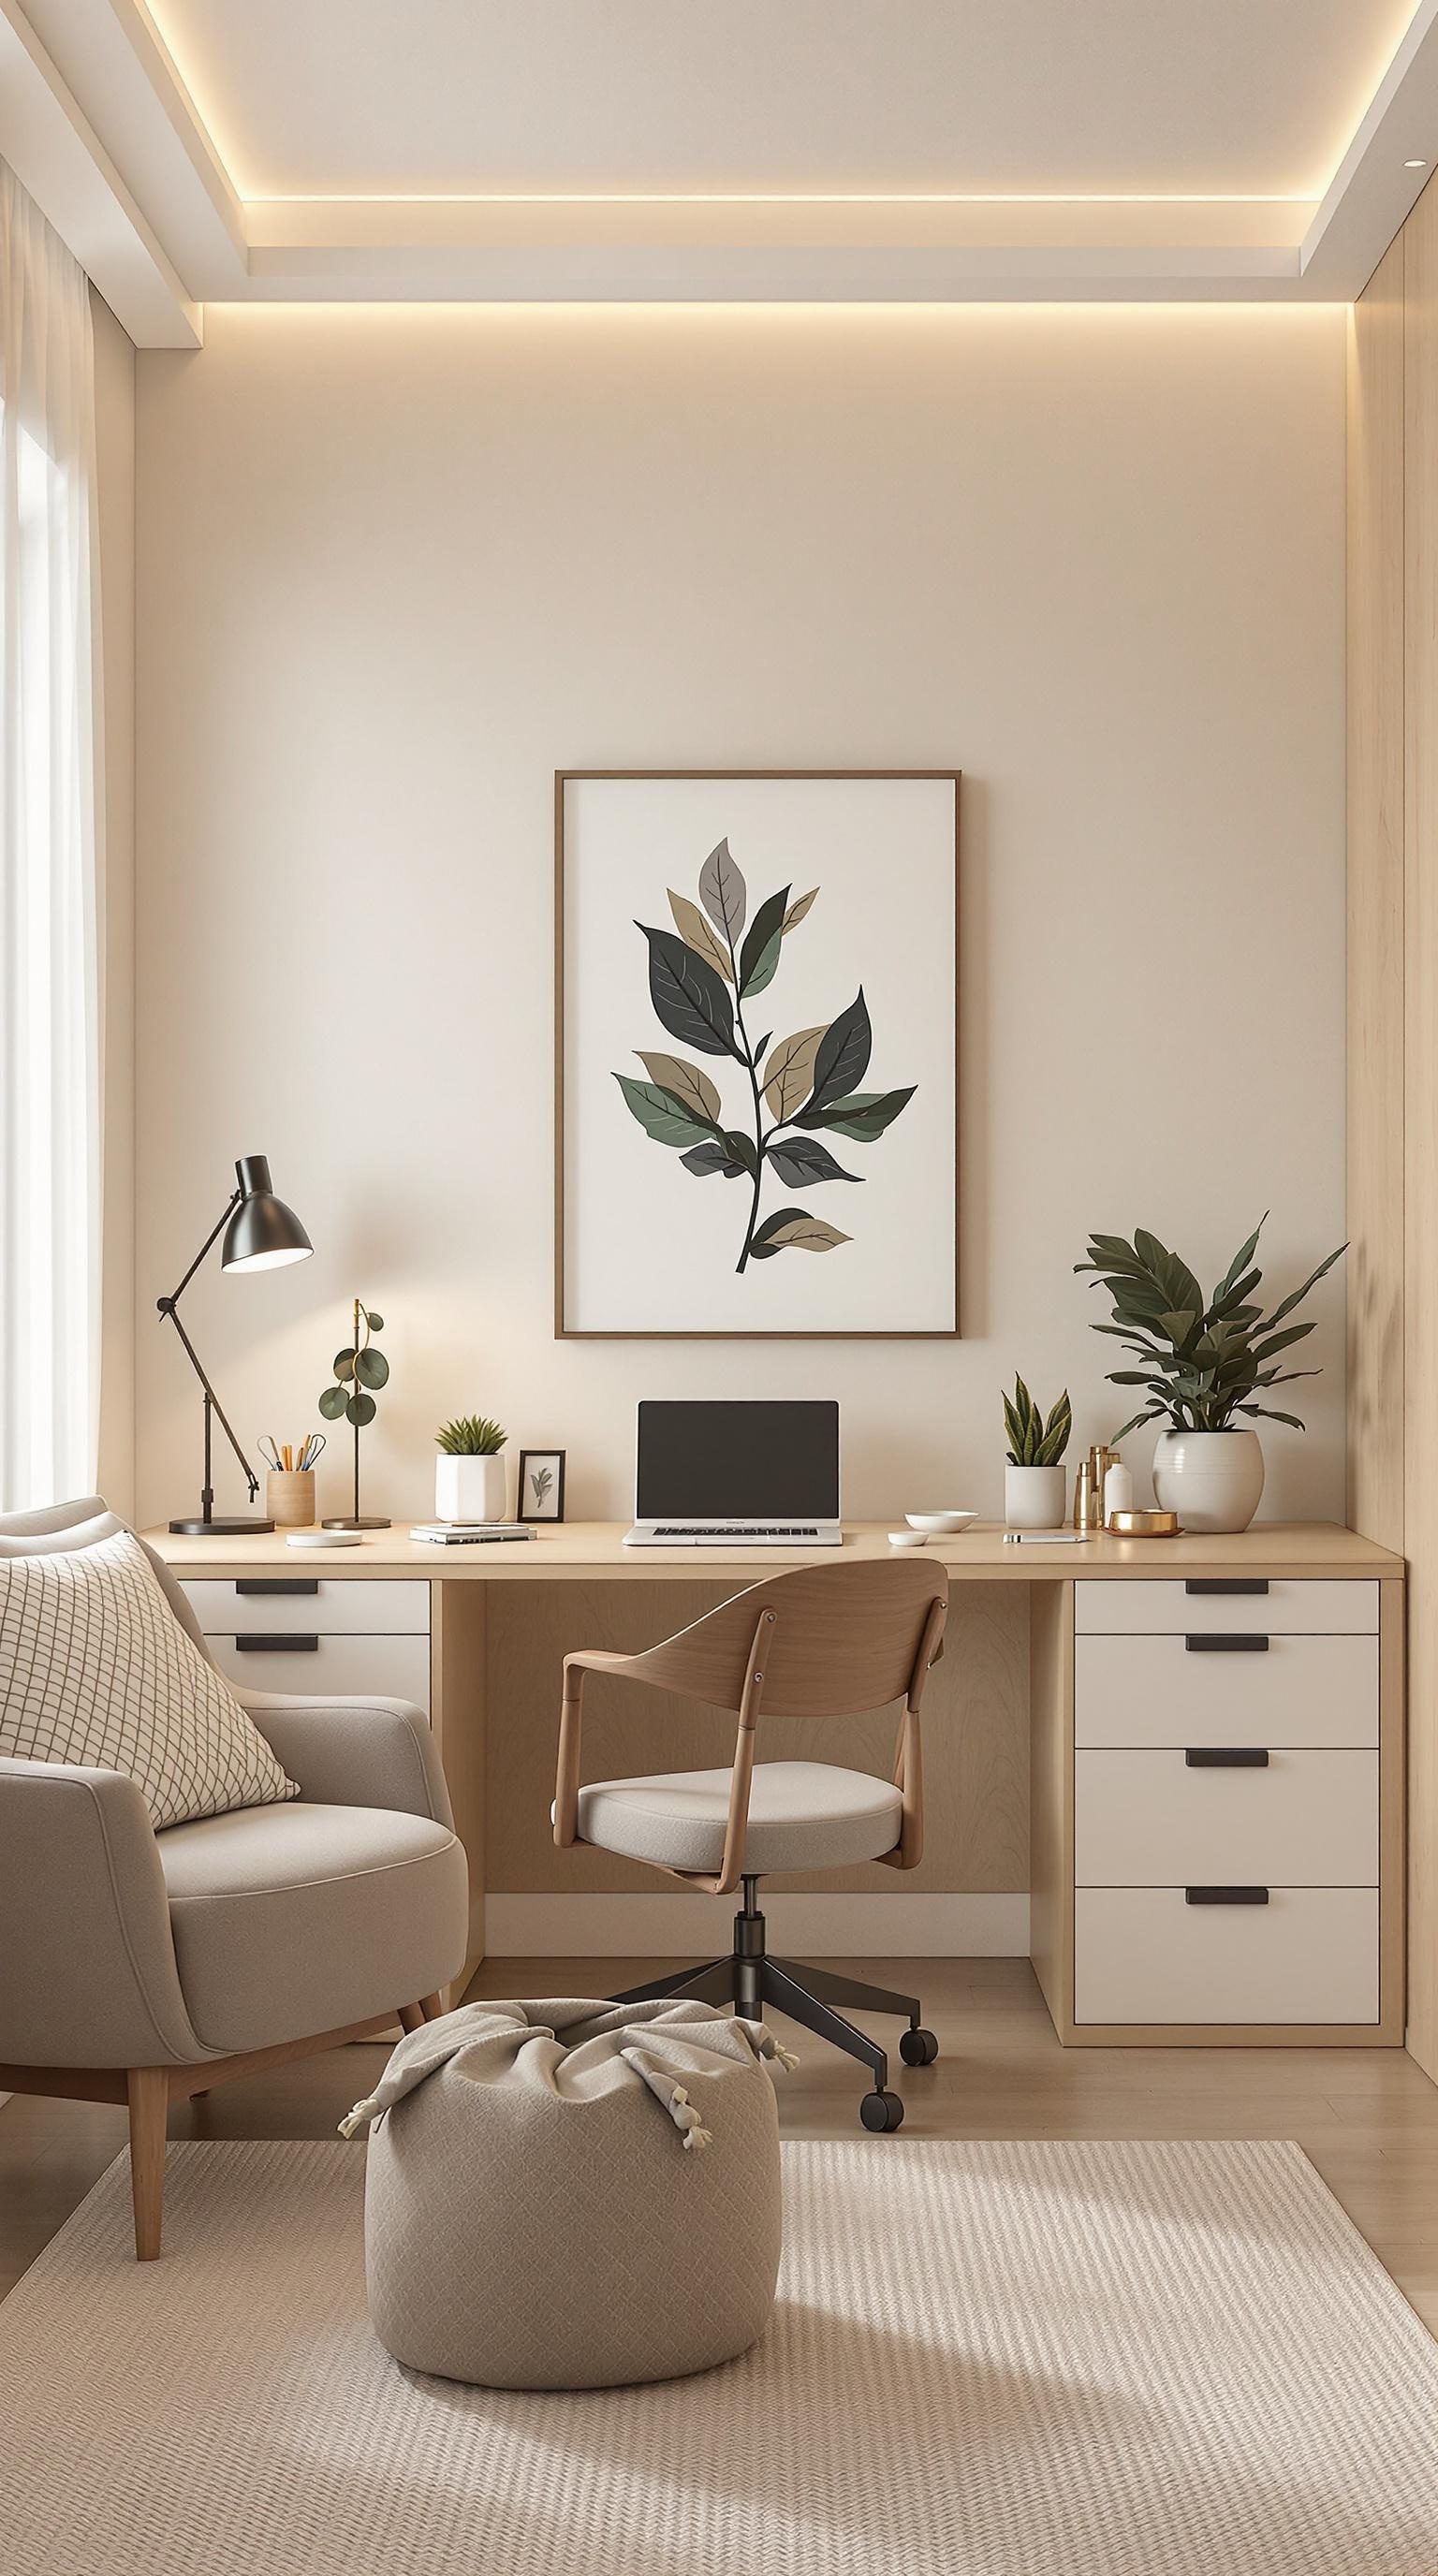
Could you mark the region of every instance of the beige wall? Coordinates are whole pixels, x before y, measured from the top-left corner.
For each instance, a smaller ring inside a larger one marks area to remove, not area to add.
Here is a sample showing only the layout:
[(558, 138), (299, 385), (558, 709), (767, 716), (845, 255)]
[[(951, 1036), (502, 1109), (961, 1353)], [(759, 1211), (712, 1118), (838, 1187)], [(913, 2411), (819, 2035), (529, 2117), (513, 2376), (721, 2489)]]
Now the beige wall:
[(134, 1206), (135, 1178), (134, 1070), (135, 494), (135, 350), (124, 330), (92, 287), (94, 339), (104, 710), (103, 1036), (104, 1147), (103, 1151), (102, 1364), (98, 1486), (122, 1513), (133, 1509), (135, 1465)]
[[(203, 352), (139, 359), (139, 1508), (172, 1509), (198, 1486), (197, 1409), (182, 1361), (147, 1315), (223, 1202), (231, 1155), (261, 1148), (316, 1239), (314, 1262), (264, 1278), (197, 1282), (192, 1325), (247, 1441), (307, 1425), (356, 1289), (384, 1310), (394, 1378), (368, 1446), (370, 1502), (404, 1515), (429, 1507), (431, 1427), (458, 1408), (497, 1411), (520, 1441), (568, 1444), (573, 1514), (625, 1509), (637, 1394), (836, 1392), (844, 1399), (849, 1507), (883, 1515), (919, 1501), (1000, 1502), (999, 1382), (1019, 1366), (1045, 1397), (1067, 1379), (1085, 1439), (1116, 1421), (1093, 1294), (1070, 1274), (1088, 1228), (1152, 1224), (1213, 1275), (1267, 1205), (1278, 1284), (1340, 1240), (1343, 1221), (1343, 317), (1336, 309), (213, 310)], [(556, 1344), (551, 1337), (551, 773), (556, 765), (960, 765), (964, 771), (962, 1190), (966, 1338), (956, 1344)], [(1342, 1283), (1322, 1295), (1309, 1435), (1270, 1434), (1270, 1510), (1342, 1515)]]

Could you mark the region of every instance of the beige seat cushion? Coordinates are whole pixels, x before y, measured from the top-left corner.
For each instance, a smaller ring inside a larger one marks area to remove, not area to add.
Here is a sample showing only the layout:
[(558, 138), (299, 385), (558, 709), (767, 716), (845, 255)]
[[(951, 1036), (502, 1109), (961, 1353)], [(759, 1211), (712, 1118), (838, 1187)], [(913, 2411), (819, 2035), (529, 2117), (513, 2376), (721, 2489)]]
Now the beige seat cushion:
[[(898, 1787), (871, 1775), (821, 1763), (780, 1761), (757, 1764), (753, 1775), (745, 1864), (753, 1872), (835, 1867), (878, 1857), (894, 1848), (900, 1837), (901, 1801)], [(731, 1774), (725, 1769), (614, 1780), (587, 1785), (579, 1793), (578, 1824), (582, 1839), (614, 1853), (679, 1871), (712, 1874), (721, 1867)]]
[(165, 1878), (180, 1982), (193, 2025), (206, 2046), (234, 2053), (343, 2026), (429, 1995), (461, 1971), (467, 1950), (468, 1892), (464, 1850), (448, 1827), (424, 1817), (389, 1810), (300, 1803), (239, 1811), (161, 1832), (155, 1840)]

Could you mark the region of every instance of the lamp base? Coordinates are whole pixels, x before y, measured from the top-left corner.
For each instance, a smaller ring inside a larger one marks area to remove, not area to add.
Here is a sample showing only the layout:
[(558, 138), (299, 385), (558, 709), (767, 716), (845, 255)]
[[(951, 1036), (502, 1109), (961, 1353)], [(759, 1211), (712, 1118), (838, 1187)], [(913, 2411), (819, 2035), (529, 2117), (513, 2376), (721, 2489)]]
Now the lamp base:
[(374, 1516), (339, 1516), (325, 1518), (320, 1526), (326, 1530), (356, 1532), (391, 1528), (392, 1523), (388, 1517)]
[(200, 1537), (231, 1537), (268, 1534), (275, 1530), (274, 1520), (254, 1518), (183, 1518), (171, 1520), (167, 1526), (170, 1534)]

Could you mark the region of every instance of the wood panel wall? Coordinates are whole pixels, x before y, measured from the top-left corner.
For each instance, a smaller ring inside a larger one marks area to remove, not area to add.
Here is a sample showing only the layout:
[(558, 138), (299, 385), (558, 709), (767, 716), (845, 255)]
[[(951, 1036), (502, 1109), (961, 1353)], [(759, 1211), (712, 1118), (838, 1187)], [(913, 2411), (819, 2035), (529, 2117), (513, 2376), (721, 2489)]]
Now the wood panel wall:
[(1349, 1128), (1349, 1516), (1355, 1527), (1408, 1557), (1408, 2048), (1438, 2081), (1438, 188), (1428, 188), (1353, 311), (1349, 374)]

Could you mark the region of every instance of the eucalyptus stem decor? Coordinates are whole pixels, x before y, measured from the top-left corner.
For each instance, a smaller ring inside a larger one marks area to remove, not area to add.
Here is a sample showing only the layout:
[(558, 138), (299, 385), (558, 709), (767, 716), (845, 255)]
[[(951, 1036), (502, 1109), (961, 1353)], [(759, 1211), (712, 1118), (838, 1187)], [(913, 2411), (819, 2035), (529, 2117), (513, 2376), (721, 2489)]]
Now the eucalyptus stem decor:
[(1313, 1318), (1292, 1326), (1285, 1322), (1348, 1248), (1342, 1244), (1266, 1316), (1254, 1296), (1262, 1281), (1262, 1270), (1252, 1264), (1267, 1211), (1207, 1297), (1189, 1267), (1149, 1232), (1137, 1228), (1132, 1241), (1096, 1232), (1090, 1239), (1087, 1259), (1074, 1268), (1100, 1277), (1113, 1302), (1113, 1321), (1093, 1329), (1118, 1340), (1142, 1365), (1108, 1372), (1111, 1384), (1144, 1390), (1145, 1401), (1115, 1435), (1115, 1442), (1144, 1422), (1165, 1418), (1176, 1431), (1211, 1433), (1232, 1429), (1235, 1414), (1274, 1420), (1302, 1431), (1302, 1419), (1258, 1399), (1275, 1387), (1321, 1373), (1274, 1366), (1280, 1355), (1315, 1330)]
[(778, 970), (784, 941), (809, 913), (820, 889), (814, 887), (794, 899), (788, 884), (765, 897), (749, 918), (747, 884), (725, 838), (709, 853), (698, 879), (699, 904), (670, 890), (674, 931), (636, 924), (649, 946), (649, 996), (662, 1029), (706, 1057), (733, 1060), (744, 1075), (748, 1096), (739, 1123), (730, 1123), (716, 1082), (699, 1065), (664, 1052), (637, 1050), (648, 1080), (615, 1074), (626, 1107), (652, 1140), (677, 1151), (684, 1170), (699, 1178), (719, 1176), (747, 1184), (745, 1222), (735, 1273), (791, 1249), (825, 1253), (853, 1239), (824, 1218), (798, 1205), (782, 1205), (760, 1220), (766, 1170), (791, 1192), (836, 1182), (862, 1185), (864, 1174), (842, 1167), (818, 1131), (864, 1146), (876, 1142), (914, 1096), (915, 1085), (875, 1092), (856, 1089), (868, 1069), (873, 1037), (863, 990), (833, 1020), (783, 1036), (751, 1037), (744, 1008), (766, 990)]
[(384, 1387), (390, 1375), (387, 1357), (373, 1345), (373, 1336), (383, 1328), (383, 1317), (356, 1298), (353, 1304), (352, 1342), (336, 1354), (333, 1366), (333, 1382), (325, 1387), (318, 1400), (319, 1413), (328, 1421), (348, 1420), (353, 1430), (353, 1509), (350, 1515), (327, 1519), (322, 1526), (338, 1529), (388, 1528), (388, 1517), (360, 1515), (360, 1433), (376, 1416), (375, 1392)]

